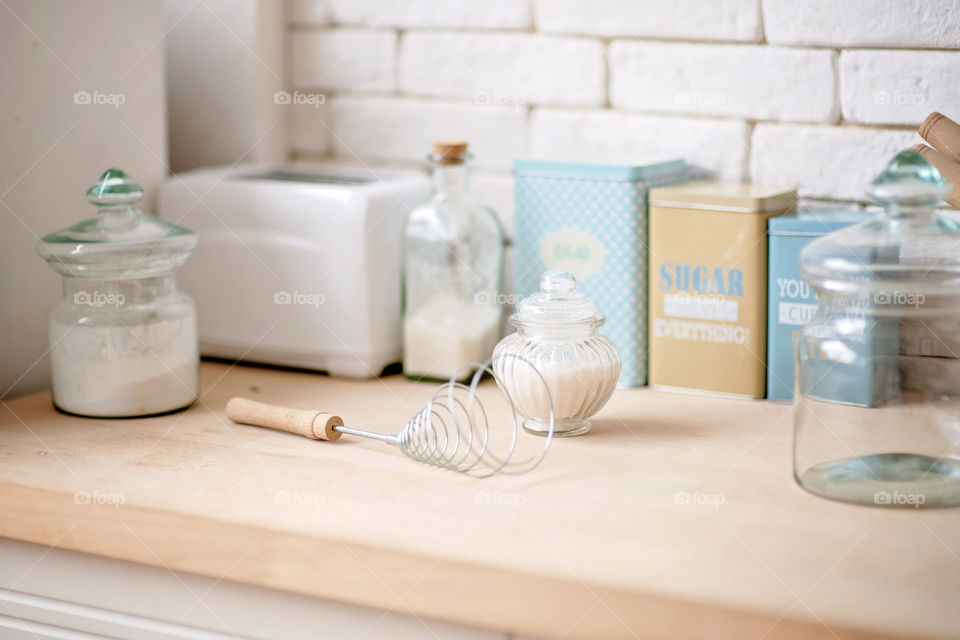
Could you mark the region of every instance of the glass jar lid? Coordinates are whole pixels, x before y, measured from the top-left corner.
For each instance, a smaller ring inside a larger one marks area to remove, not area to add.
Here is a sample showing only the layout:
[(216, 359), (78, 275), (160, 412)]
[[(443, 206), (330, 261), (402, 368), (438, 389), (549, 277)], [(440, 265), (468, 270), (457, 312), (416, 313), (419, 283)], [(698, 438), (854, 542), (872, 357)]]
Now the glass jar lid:
[(960, 223), (935, 207), (952, 191), (951, 185), (919, 152), (908, 150), (898, 154), (874, 180), (867, 191), (869, 196), (884, 207), (884, 211), (870, 219), (819, 238), (805, 247), (801, 254), (802, 276), (816, 287), (847, 294), (885, 291), (931, 295), (960, 294)]
[(97, 208), (97, 215), (45, 236), (37, 244), (37, 251), (55, 271), (67, 276), (109, 279), (130, 279), (158, 276), (172, 271), (181, 266), (196, 246), (197, 238), (193, 231), (135, 210), (133, 206), (143, 198), (143, 189), (118, 168), (107, 169), (86, 194), (86, 200)]
[(599, 306), (592, 300), (577, 290), (575, 277), (564, 271), (548, 270), (542, 274), (540, 281), (540, 291), (524, 299), (519, 303), (517, 312), (511, 320), (514, 325), (536, 324), (541, 325), (590, 324), (598, 326), (605, 321), (599, 310)]

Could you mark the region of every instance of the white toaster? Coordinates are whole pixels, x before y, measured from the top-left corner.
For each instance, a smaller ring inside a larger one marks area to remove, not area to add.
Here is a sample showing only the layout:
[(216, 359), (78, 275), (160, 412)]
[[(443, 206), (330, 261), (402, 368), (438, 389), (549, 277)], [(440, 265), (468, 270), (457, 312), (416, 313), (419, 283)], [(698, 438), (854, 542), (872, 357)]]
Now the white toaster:
[(206, 356), (320, 370), (341, 376), (362, 378), (378, 376), (386, 366), (401, 360), (401, 276), (404, 227), (409, 210), (430, 196), (430, 180), (418, 173), (393, 171), (379, 172), (324, 165), (291, 165), (280, 168), (244, 167), (198, 169), (170, 177), (158, 190), (158, 217), (197, 231), (199, 246), (178, 273), (178, 286), (192, 296), (197, 304), (201, 353)]

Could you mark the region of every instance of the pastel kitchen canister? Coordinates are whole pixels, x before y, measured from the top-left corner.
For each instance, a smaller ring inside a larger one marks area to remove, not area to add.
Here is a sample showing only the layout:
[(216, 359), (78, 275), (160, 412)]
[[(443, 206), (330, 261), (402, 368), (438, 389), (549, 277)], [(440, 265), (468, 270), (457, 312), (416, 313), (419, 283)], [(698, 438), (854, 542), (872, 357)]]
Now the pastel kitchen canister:
[(794, 376), (794, 344), (801, 327), (811, 319), (817, 308), (816, 291), (801, 277), (799, 256), (802, 249), (814, 239), (867, 219), (870, 214), (856, 209), (806, 209), (769, 219), (768, 300), (767, 399), (790, 402), (793, 398)]
[(647, 193), (652, 186), (675, 183), (687, 177), (686, 165), (682, 159), (644, 159), (609, 156), (573, 158), (536, 158), (518, 159), (514, 162), (516, 231), (514, 242), (514, 289), (521, 297), (538, 292), (540, 276), (546, 270), (562, 270), (576, 278), (578, 291), (596, 301), (606, 316), (605, 333), (617, 348), (623, 360), (618, 386), (636, 386), (645, 384), (647, 376)]
[(650, 385), (760, 399), (765, 395), (767, 300), (767, 219), (793, 211), (797, 202), (796, 192), (790, 188), (699, 181), (653, 189), (650, 194)]

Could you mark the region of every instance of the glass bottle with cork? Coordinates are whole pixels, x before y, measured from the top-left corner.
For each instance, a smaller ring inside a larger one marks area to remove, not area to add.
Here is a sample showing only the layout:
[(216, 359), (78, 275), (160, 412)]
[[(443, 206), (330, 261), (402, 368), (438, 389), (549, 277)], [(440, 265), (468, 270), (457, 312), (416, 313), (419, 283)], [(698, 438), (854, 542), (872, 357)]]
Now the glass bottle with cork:
[(466, 379), (475, 369), (470, 364), (488, 361), (499, 338), (502, 319), (500, 297), (503, 263), (503, 231), (499, 220), (492, 210), (475, 202), (468, 193), (468, 166), (471, 158), (466, 141), (437, 141), (429, 158), (433, 167), (434, 192), (430, 200), (412, 210), (406, 226), (404, 252), (404, 344), (403, 369), (406, 376), (417, 380)]

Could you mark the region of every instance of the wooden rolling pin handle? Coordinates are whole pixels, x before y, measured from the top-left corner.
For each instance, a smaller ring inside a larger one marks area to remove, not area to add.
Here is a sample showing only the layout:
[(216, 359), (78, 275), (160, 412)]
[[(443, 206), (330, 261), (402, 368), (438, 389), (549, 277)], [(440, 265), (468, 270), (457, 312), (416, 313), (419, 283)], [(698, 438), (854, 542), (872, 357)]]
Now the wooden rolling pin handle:
[(919, 135), (935, 149), (954, 161), (960, 162), (960, 124), (938, 112), (933, 112), (924, 120), (919, 129)]
[(263, 403), (240, 397), (234, 397), (228, 401), (226, 408), (227, 416), (234, 422), (284, 431), (308, 437), (313, 439), (333, 441), (339, 439), (342, 434), (333, 428), (344, 424), (341, 417), (314, 410), (302, 410)]

